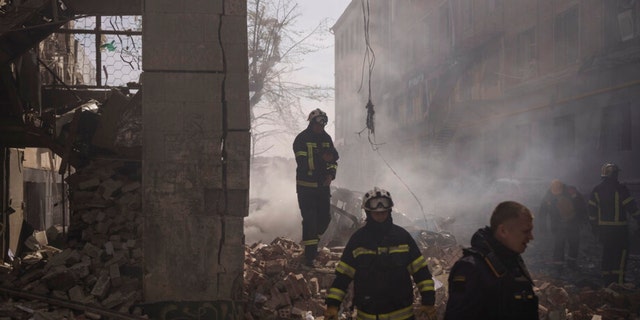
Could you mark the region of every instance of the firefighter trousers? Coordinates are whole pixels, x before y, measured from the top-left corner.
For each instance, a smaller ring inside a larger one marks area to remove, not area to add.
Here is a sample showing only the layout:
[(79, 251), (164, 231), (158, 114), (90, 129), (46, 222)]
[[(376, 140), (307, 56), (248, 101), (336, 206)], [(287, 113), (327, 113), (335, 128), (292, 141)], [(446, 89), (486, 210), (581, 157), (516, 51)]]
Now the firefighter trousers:
[[(554, 235), (554, 250), (553, 257), (555, 261), (565, 261), (565, 248), (569, 247), (566, 257), (566, 262), (571, 266), (576, 266), (577, 259), (579, 251), (579, 229), (575, 231), (575, 224), (571, 227), (565, 223), (564, 223), (558, 231), (557, 229)], [(574, 230), (570, 229), (574, 227)]]
[(302, 238), (305, 249), (305, 259), (307, 264), (311, 264), (317, 255), (318, 245), (320, 236), (325, 232), (329, 224), (331, 218), (330, 213), (330, 187), (319, 187), (317, 188), (298, 188), (297, 194), (298, 202), (302, 217)]
[(628, 228), (625, 224), (624, 226), (599, 226), (599, 236), (603, 246), (602, 260), (601, 265), (602, 277), (606, 286), (613, 282), (621, 284), (624, 283), (624, 278), (626, 269), (629, 245), (628, 233)]

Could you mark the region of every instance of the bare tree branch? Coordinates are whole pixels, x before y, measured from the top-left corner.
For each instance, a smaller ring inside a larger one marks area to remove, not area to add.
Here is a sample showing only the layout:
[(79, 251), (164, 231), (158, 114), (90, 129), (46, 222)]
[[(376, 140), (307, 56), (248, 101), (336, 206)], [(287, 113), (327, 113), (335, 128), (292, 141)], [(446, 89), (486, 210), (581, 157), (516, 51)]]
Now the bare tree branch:
[(252, 155), (261, 154), (273, 147), (259, 143), (274, 135), (294, 135), (298, 131), (297, 124), (303, 113), (301, 105), (302, 100), (320, 101), (333, 99), (333, 88), (316, 85), (286, 81), (293, 72), (300, 70), (299, 62), (307, 55), (323, 48), (319, 40), (329, 35), (328, 19), (323, 20), (310, 31), (295, 30), (296, 20), (300, 15), (297, 0), (248, 0), (248, 15), (249, 55), (250, 113), (252, 128)]

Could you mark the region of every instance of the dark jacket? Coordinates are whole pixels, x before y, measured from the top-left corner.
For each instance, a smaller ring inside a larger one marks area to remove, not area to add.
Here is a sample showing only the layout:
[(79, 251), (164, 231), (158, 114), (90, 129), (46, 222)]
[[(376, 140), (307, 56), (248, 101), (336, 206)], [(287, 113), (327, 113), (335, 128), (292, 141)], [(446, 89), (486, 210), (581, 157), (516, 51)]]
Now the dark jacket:
[(382, 224), (370, 220), (361, 228), (354, 233), (347, 244), (336, 268), (336, 278), (328, 292), (326, 301), (327, 305), (339, 306), (344, 298), (350, 283), (354, 281), (354, 304), (363, 315), (385, 315), (395, 311), (393, 319), (405, 319), (412, 314), (413, 290), (412, 277), (421, 294), (422, 304), (427, 305), (434, 305), (435, 299), (434, 282), (428, 269), (427, 262), (419, 250), (415, 241), (406, 230), (393, 224), (391, 217)]
[(463, 250), (464, 256), (457, 261), (452, 268), (449, 277), (449, 297), (446, 309), (445, 320), (469, 319), (516, 320), (538, 320), (538, 299), (533, 290), (533, 283), (530, 275), (520, 255), (508, 249), (494, 238), (490, 228), (485, 226), (474, 234), (471, 240), (471, 248)]
[(586, 224), (587, 218), (587, 211), (585, 199), (576, 188), (572, 186), (564, 186), (560, 195), (553, 195), (548, 189), (541, 203), (539, 212), (541, 223), (541, 231), (545, 232), (547, 228), (547, 223), (549, 223), (552, 232), (562, 232), (566, 226), (574, 227), (581, 222)]
[(627, 212), (637, 220), (640, 219), (640, 212), (633, 197), (631, 197), (628, 189), (624, 184), (620, 184), (616, 179), (609, 178), (605, 178), (592, 191), (589, 202), (589, 220), (593, 227), (613, 227), (620, 226), (625, 227), (628, 225)]
[[(331, 175), (335, 179), (337, 167), (338, 153), (329, 134), (325, 132), (315, 133), (310, 126), (297, 135), (293, 144), (293, 149), (297, 165), (296, 178), (298, 188), (302, 187), (315, 188), (321, 186), (327, 175)], [(322, 153), (329, 153), (333, 157), (332, 161), (326, 162), (322, 159)]]

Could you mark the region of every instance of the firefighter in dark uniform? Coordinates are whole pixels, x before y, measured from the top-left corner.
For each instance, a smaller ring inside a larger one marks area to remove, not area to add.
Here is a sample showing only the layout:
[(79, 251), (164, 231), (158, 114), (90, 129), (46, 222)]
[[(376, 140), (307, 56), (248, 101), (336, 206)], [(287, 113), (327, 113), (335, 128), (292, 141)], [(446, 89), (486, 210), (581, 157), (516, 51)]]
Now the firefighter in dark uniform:
[(305, 265), (312, 267), (318, 251), (319, 238), (326, 230), (330, 221), (330, 182), (335, 179), (337, 167), (338, 154), (333, 144), (332, 138), (324, 129), (328, 121), (326, 113), (319, 109), (315, 109), (308, 115), (309, 126), (297, 135), (293, 143), (293, 149), (297, 165), (296, 174), (296, 190), (302, 217), (302, 238), (305, 249)]
[(449, 296), (444, 320), (481, 319), (504, 320), (508, 319), (519, 320), (538, 320), (538, 299), (533, 290), (533, 281), (520, 255), (525, 251), (529, 241), (533, 240), (533, 217), (528, 208), (518, 202), (508, 201), (499, 204), (494, 210), (490, 220), (490, 227), (481, 228), (472, 236), (470, 248), (463, 250), (463, 256), (452, 267), (449, 277)]
[(601, 176), (602, 180), (592, 191), (588, 204), (589, 221), (596, 235), (603, 245), (601, 271), (605, 286), (613, 282), (623, 284), (629, 248), (629, 235), (627, 213), (636, 219), (640, 220), (640, 212), (634, 199), (630, 195), (628, 188), (624, 184), (618, 183), (619, 166), (608, 162), (601, 167)]
[(335, 271), (336, 277), (327, 294), (326, 300), (327, 308), (324, 316), (326, 320), (338, 320), (338, 310), (346, 295), (349, 285), (353, 280), (353, 303), (357, 309), (357, 319), (375, 320), (380, 319), (393, 320), (414, 319), (413, 301), (414, 297), (412, 278), (421, 295), (421, 304), (416, 311), (416, 315), (436, 320), (434, 281), (428, 268), (426, 260), (421, 253), (415, 241), (405, 229), (393, 224), (391, 214), (393, 203), (389, 191), (376, 187), (364, 194), (362, 206), (366, 213), (366, 224), (352, 235), (345, 248)]
[(579, 226), (587, 223), (587, 212), (586, 203), (583, 196), (578, 191), (576, 187), (565, 184), (556, 178), (551, 183), (550, 187), (543, 198), (539, 213), (541, 222), (540, 226), (543, 233), (550, 230), (554, 238), (554, 243), (553, 258), (556, 263), (563, 264), (565, 260), (565, 248), (568, 244), (568, 249), (566, 261), (568, 267), (572, 269), (577, 269), (577, 260), (579, 249)]

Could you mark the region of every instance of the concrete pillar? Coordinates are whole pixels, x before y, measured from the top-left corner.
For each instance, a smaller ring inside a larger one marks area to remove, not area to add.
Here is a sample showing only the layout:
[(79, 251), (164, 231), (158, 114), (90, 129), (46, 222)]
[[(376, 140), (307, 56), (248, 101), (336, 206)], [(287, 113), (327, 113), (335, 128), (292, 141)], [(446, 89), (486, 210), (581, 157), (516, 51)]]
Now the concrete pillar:
[(246, 0), (187, 0), (181, 1), (147, 0), (143, 7), (143, 165), (144, 257), (145, 273), (143, 283), (145, 301), (151, 303), (166, 302), (187, 302), (238, 301), (242, 294), (244, 248), (243, 219), (248, 213), (249, 163), (250, 155), (246, 17)]

